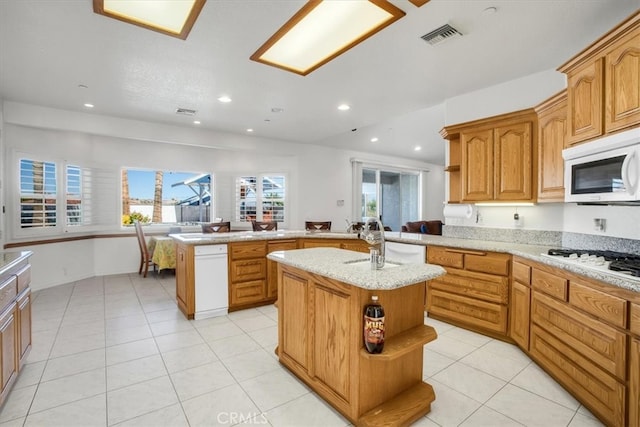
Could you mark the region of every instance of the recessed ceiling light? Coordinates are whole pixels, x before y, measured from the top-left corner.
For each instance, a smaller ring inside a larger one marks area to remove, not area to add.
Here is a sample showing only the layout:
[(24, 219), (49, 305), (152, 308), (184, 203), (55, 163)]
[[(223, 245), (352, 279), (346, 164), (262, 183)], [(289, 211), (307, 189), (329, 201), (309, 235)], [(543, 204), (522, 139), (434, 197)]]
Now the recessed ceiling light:
[(85, 89), (89, 88), (88, 87), (88, 86), (84, 84), (80, 84), (79, 83), (78, 88)]
[(87, 108), (94, 108), (94, 105), (90, 103), (86, 103), (83, 105)]
[(245, 130), (250, 133), (254, 131), (252, 128), (248, 128), (248, 129)]
[(421, 146), (415, 146), (414, 149), (414, 151), (419, 151), (421, 150)]
[(369, 141), (373, 142), (377, 142), (379, 139), (376, 137), (374, 137)]
[(497, 12), (497, 8), (492, 6), (490, 7), (488, 7), (483, 10), (483, 14), (488, 15), (494, 14)]
[(337, 108), (342, 111), (345, 111), (350, 110), (351, 107), (347, 104), (342, 104), (337, 107)]
[(276, 107), (272, 107), (271, 110), (271, 112), (276, 113), (280, 113), (284, 111), (284, 108)]
[(228, 103), (232, 101), (232, 99), (228, 96), (225, 95), (218, 98), (218, 101), (224, 103)]
[(202, 123), (198, 120), (194, 120), (193, 123), (197, 125), (201, 124)]

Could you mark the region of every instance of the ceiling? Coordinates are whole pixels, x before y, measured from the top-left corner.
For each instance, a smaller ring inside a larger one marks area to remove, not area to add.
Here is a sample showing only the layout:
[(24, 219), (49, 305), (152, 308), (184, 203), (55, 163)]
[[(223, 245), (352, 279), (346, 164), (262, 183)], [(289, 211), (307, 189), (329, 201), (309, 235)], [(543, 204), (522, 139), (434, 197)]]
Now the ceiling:
[[(405, 17), (305, 77), (248, 60), (251, 54), (306, 2), (298, 0), (208, 0), (186, 41), (94, 14), (90, 0), (0, 0), (0, 99), (84, 112), (85, 101), (96, 105), (89, 113), (245, 134), (248, 127), (254, 129), (253, 136), (301, 143), (318, 144), (424, 160), (444, 164), (444, 145), (437, 133), (444, 124), (440, 106), (447, 98), (559, 66), (638, 8), (638, 0), (433, 0), (418, 9), (407, 0), (393, 0), (394, 4), (406, 12)], [(419, 37), (448, 22), (463, 34), (432, 47)], [(175, 114), (177, 107), (197, 110), (195, 117)], [(223, 105), (216, 98), (226, 94), (234, 101)], [(346, 113), (336, 108), (342, 102), (352, 106)], [(494, 14), (482, 12), (491, 5), (498, 10)], [(369, 138), (378, 131), (379, 142), (371, 143)], [(412, 150), (418, 144), (424, 148), (418, 152)]]

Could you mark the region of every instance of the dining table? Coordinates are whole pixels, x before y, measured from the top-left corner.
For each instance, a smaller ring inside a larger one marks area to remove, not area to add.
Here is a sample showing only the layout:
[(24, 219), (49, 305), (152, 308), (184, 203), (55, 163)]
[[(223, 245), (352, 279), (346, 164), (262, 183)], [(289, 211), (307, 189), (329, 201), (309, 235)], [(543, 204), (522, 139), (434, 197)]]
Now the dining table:
[(165, 269), (175, 269), (176, 265), (176, 244), (173, 238), (166, 236), (151, 236), (148, 245), (148, 249), (152, 254), (152, 262), (157, 265), (158, 271), (161, 271)]

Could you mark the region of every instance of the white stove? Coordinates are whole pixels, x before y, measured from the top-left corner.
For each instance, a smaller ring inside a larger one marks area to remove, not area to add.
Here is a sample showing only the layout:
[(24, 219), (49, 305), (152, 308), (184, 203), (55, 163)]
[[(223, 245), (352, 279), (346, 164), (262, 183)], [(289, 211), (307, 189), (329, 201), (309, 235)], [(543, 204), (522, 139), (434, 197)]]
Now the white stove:
[(626, 254), (608, 251), (597, 251), (575, 250), (553, 249), (546, 253), (541, 253), (543, 257), (550, 258), (562, 263), (573, 265), (589, 270), (627, 280), (640, 283), (640, 256), (631, 254)]

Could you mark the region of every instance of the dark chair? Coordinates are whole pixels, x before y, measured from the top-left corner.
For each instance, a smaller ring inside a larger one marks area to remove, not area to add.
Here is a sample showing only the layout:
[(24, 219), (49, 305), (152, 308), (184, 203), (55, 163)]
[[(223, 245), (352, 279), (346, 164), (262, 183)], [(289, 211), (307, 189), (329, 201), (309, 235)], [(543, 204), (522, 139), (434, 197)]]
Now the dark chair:
[(156, 271), (156, 264), (152, 261), (153, 253), (149, 252), (146, 240), (143, 232), (141, 223), (139, 221), (135, 221), (134, 223), (140, 251), (141, 257), (140, 265), (139, 270), (139, 274), (143, 273), (143, 277), (146, 278), (149, 266), (151, 264), (155, 273)]
[(305, 230), (310, 231), (329, 230), (330, 232), (331, 228), (331, 221), (305, 221)]
[(262, 231), (277, 230), (277, 222), (275, 221), (261, 221), (251, 220), (253, 231)]
[(201, 224), (202, 229), (202, 233), (215, 233), (230, 232), (230, 221), (226, 222), (221, 222), (205, 224)]

